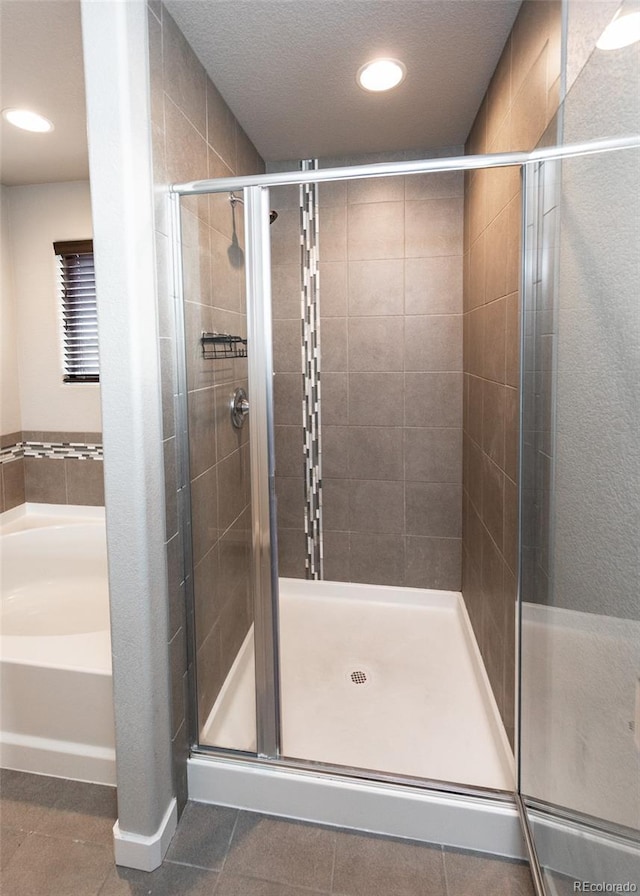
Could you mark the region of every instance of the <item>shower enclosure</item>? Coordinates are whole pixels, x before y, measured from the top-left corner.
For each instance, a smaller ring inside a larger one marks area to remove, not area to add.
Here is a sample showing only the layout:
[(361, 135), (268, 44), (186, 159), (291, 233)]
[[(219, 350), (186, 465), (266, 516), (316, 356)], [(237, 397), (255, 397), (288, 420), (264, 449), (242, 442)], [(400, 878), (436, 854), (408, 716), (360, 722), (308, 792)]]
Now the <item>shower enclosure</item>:
[[(619, 799), (614, 808), (580, 799), (580, 781), (561, 783), (548, 763), (574, 763), (577, 749), (588, 771), (594, 718), (580, 719), (584, 734), (557, 747), (557, 719), (590, 679), (570, 659), (592, 644), (591, 675), (616, 643), (621, 675), (600, 676), (603, 702), (628, 710), (634, 642), (621, 617), (638, 620), (631, 554), (619, 556), (620, 583), (610, 611), (601, 607), (593, 575), (588, 597), (583, 564), (569, 562), (579, 540), (574, 520), (589, 518), (576, 506), (575, 453), (584, 434), (570, 410), (590, 378), (578, 321), (595, 342), (603, 326), (625, 382), (637, 372), (637, 332), (612, 330), (596, 315), (583, 321), (576, 309), (582, 246), (572, 204), (587, 180), (607, 171), (606, 186), (628, 202), (629, 238), (636, 237), (637, 202), (625, 181), (635, 169), (630, 139), (575, 148), (328, 169), (304, 162), (301, 171), (178, 185), (173, 191), (175, 286), (179, 352), (177, 409), (190, 654), (192, 742), (200, 775), (217, 762), (224, 773), (214, 798), (223, 802), (235, 770), (247, 771), (240, 802), (261, 773), (346, 782), (349, 787), (386, 785), (397, 795), (443, 794), (507, 815), (518, 801), (529, 847), (537, 849), (547, 882), (536, 872), (540, 893), (564, 874), (586, 876), (570, 837), (584, 843), (582, 823), (601, 847), (594, 874), (623, 854), (631, 875), (638, 857), (631, 844), (639, 807), (628, 789), (639, 755), (620, 734)], [(508, 698), (497, 701), (491, 679), (492, 653), (481, 653), (461, 590), (463, 377), (462, 290), (465, 174), (510, 166), (522, 171), (522, 247), (516, 261), (521, 289), (520, 482), (518, 541), (520, 591), (509, 652), (518, 701), (515, 739), (510, 730)], [(592, 437), (584, 473), (593, 478), (614, 419)], [(638, 400), (625, 391), (618, 406), (625, 426), (638, 429)], [(575, 237), (575, 254), (559, 252), (567, 232)], [(581, 383), (563, 355), (586, 365)], [(198, 203), (208, 203), (209, 229), (199, 223)], [(621, 279), (637, 286), (637, 266), (629, 265)], [(567, 836), (562, 850), (548, 833), (559, 829)], [(583, 550), (599, 555), (586, 535)], [(518, 854), (512, 841), (504, 854)]]

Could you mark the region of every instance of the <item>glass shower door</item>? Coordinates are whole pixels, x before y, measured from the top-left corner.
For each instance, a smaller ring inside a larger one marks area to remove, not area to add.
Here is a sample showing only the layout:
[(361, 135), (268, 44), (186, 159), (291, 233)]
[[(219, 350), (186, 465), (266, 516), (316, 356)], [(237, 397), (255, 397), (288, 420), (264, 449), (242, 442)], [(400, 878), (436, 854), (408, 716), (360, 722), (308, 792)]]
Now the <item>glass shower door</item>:
[(640, 276), (640, 150), (624, 149), (530, 166), (528, 201), (529, 277), (525, 314), (523, 448), (520, 787), (548, 894), (575, 892), (578, 882), (640, 889), (640, 591), (638, 581), (638, 533), (640, 529)]
[(250, 478), (250, 425), (241, 404), (249, 389), (246, 343), (247, 325), (243, 206), (227, 194), (180, 198), (180, 249), (181, 294), (176, 317), (179, 354), (176, 401), (181, 500), (190, 651), (193, 740), (204, 745), (247, 752), (256, 752), (254, 663), (251, 646), (254, 614), (251, 569), (253, 505)]
[[(341, 180), (271, 188), (271, 204), (279, 216), (271, 229), (275, 454), (275, 482), (278, 505), (280, 652), (282, 703), (282, 755), (290, 760), (359, 770), (363, 776), (407, 777), (510, 791), (514, 786), (513, 761), (502, 718), (486, 679), (476, 640), (479, 619), (468, 621), (461, 596), (461, 544), (463, 509), (463, 368), (464, 171)], [(492, 652), (502, 698), (503, 656), (508, 684), (514, 683), (514, 608), (497, 616), (507, 636)], [(494, 364), (491, 384), (501, 397), (505, 390), (505, 356)], [(511, 249), (517, 271), (520, 235), (515, 214), (515, 239), (495, 249), (504, 259)], [(505, 168), (504, 175), (519, 204), (519, 171)], [(499, 309), (506, 307), (507, 273), (503, 283), (495, 286)], [(503, 702), (504, 718), (513, 718), (507, 697)]]

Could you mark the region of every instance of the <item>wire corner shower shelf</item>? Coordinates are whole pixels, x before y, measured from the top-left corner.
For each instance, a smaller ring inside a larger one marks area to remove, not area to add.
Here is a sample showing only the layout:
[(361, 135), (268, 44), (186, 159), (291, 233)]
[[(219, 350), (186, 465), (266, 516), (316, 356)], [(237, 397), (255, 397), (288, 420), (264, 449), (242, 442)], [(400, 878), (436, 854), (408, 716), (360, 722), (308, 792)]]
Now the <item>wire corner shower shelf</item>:
[(247, 339), (245, 338), (224, 333), (216, 333), (202, 332), (201, 341), (203, 353), (203, 358), (209, 360), (239, 358), (247, 358)]

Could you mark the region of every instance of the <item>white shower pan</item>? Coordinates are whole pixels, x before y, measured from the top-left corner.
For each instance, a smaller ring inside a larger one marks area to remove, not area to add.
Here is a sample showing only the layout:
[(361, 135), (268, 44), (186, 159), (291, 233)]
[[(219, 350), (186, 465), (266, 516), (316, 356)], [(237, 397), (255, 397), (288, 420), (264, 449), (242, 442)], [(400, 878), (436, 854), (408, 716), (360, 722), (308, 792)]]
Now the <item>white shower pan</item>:
[[(195, 753), (188, 761), (189, 799), (326, 824), (522, 859), (525, 854), (514, 792), (514, 761), (460, 593), (351, 584), (281, 579), (279, 609), (283, 761), (257, 761), (237, 755)], [(202, 732), (201, 744), (256, 752), (253, 635), (250, 631)], [(471, 788), (505, 790), (493, 798), (456, 791)], [(438, 779), (454, 785), (438, 787)]]
[[(514, 761), (460, 593), (439, 591), (281, 578), (279, 588), (282, 755), (294, 759), (381, 772), (388, 775), (415, 777), (505, 791), (514, 791)], [(204, 727), (201, 744), (256, 752), (253, 636), (250, 632)]]

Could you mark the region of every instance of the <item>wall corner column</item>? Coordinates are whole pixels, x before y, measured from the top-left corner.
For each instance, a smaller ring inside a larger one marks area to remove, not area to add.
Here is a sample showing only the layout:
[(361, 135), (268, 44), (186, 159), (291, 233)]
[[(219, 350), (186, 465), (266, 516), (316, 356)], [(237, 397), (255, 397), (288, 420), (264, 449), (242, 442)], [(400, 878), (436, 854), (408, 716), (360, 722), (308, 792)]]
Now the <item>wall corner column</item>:
[(145, 0), (81, 0), (99, 326), (105, 473), (105, 490), (109, 567), (119, 819), (114, 829), (116, 863), (151, 871), (160, 864), (178, 822), (173, 790), (171, 744), (171, 701), (168, 640), (168, 601), (166, 567), (160, 369), (158, 353), (147, 11)]

